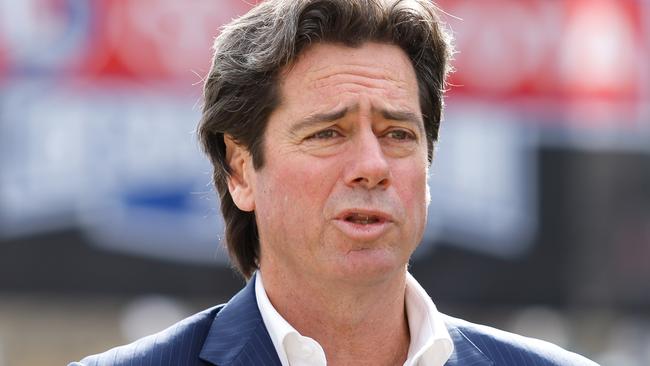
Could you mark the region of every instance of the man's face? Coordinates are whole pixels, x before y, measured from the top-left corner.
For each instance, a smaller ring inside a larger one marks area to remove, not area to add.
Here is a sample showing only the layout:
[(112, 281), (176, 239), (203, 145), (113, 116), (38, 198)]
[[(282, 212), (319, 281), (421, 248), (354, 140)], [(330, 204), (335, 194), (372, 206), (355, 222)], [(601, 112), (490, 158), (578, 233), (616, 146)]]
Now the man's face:
[(368, 281), (379, 280), (404, 269), (411, 254), (421, 239), (426, 220), (428, 188), (427, 183), (427, 144), (420, 110), (417, 82), (413, 68), (406, 54), (397, 46), (367, 42), (358, 49), (331, 44), (317, 44), (306, 50), (292, 66), (286, 69), (281, 78), (281, 103), (270, 117), (264, 139), (265, 164), (261, 169), (255, 171), (249, 161), (245, 166), (248, 193), (245, 208), (255, 210), (261, 246), (260, 268), (264, 274), (266, 265), (295, 277)]

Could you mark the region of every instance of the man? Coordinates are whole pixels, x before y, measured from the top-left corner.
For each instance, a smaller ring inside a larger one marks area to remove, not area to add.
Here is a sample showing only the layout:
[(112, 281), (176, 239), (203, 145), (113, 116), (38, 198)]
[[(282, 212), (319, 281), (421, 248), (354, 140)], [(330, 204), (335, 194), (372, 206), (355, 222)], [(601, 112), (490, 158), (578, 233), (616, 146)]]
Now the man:
[(452, 52), (450, 42), (437, 17), (435, 8), (429, 1), (333, 0), (269, 0), (225, 27), (216, 41), (213, 64), (204, 89), (205, 104), (198, 134), (214, 166), (214, 178), (226, 226), (226, 243), (236, 268), (249, 280), (247, 286), (224, 306), (217, 306), (189, 318), (160, 333), (81, 361), (81, 365), (402, 365), (412, 366), (469, 365), (594, 365), (591, 361), (552, 345), (441, 315), (427, 294), (407, 271), (408, 259), (423, 236), (428, 202), (427, 174), (440, 123), (448, 61)]

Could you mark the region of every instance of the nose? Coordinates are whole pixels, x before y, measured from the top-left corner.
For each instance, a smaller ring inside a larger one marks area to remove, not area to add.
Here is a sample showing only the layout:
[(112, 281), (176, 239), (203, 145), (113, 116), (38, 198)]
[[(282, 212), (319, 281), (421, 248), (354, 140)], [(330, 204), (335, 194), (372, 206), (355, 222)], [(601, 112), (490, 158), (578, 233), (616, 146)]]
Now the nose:
[(353, 187), (357, 186), (369, 189), (379, 188), (384, 189), (391, 185), (390, 166), (382, 149), (380, 139), (370, 130), (359, 134), (353, 143), (347, 163), (347, 168), (345, 171), (345, 181), (347, 185)]

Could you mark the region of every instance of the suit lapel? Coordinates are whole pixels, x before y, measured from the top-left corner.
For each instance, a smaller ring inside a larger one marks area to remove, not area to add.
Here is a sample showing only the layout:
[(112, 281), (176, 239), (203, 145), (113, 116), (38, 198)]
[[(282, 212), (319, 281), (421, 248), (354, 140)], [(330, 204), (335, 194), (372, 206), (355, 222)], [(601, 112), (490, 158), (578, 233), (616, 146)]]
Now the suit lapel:
[(448, 361), (445, 364), (445, 366), (487, 366), (494, 365), (493, 361), (491, 360), (477, 347), (455, 326), (447, 324), (448, 330), (454, 345), (454, 350)]
[(221, 366), (250, 365), (281, 365), (273, 344), (260, 314), (255, 295), (255, 277), (253, 277), (244, 288), (227, 303), (216, 316), (211, 326), (200, 354), (200, 358), (215, 365)]

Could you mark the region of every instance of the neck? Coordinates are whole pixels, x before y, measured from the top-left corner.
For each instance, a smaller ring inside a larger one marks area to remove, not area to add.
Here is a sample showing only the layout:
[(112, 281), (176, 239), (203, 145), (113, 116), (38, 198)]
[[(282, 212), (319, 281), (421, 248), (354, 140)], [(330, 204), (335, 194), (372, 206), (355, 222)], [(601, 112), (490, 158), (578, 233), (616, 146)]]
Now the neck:
[(357, 284), (349, 280), (328, 282), (321, 280), (313, 280), (302, 274), (288, 274), (273, 270), (276, 266), (262, 266), (260, 270), (268, 297), (275, 308), (295, 329), (303, 335), (315, 339), (323, 348), (328, 360), (328, 365), (390, 365), (403, 364), (407, 357), (410, 338), (405, 307), (406, 268), (392, 276), (372, 283)]

